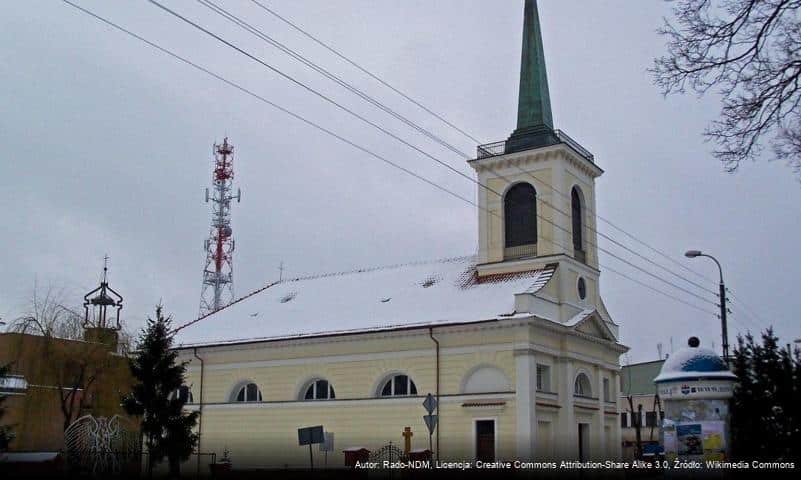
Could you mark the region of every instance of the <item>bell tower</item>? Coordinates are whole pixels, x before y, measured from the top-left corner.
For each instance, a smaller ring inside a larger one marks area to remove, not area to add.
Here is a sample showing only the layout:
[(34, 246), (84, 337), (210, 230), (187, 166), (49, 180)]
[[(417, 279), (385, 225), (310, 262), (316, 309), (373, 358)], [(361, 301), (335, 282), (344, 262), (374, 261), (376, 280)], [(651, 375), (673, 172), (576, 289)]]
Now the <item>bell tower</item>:
[(599, 277), (595, 228), (595, 179), (603, 173), (590, 152), (562, 131), (554, 128), (539, 15), (536, 0), (525, 0), (516, 128), (506, 140), (478, 146), (476, 158), (467, 162), (476, 172), (480, 185), (478, 194), (479, 212), (479, 243), (477, 265), (479, 277), (536, 270), (550, 264), (558, 264), (559, 291), (552, 294), (561, 302), (567, 302), (579, 308), (595, 308), (601, 305), (597, 286)]

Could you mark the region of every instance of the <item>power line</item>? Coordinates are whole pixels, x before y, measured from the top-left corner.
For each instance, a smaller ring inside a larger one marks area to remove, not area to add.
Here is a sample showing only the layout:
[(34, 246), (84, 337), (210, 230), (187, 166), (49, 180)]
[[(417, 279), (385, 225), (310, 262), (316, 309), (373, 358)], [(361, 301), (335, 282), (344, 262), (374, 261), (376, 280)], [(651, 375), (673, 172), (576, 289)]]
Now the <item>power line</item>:
[[(254, 4), (283, 22), (346, 62), (369, 76), (415, 105), (437, 118), (450, 127), (478, 144), (483, 143), (474, 136), (436, 114), (424, 105), (405, 94), (363, 67), (353, 60), (324, 42), (299, 26), (281, 15), (274, 10), (264, 5), (257, 0), (251, 0)], [(608, 225), (631, 239), (686, 271), (702, 279), (712, 282), (717, 282), (707, 276), (702, 274), (673, 258), (669, 255), (645, 242), (588, 207), (589, 212)], [(566, 198), (566, 194), (549, 185), (552, 190)]]
[[(269, 36), (262, 31), (246, 22), (237, 16), (208, 0), (196, 0), (217, 14), (232, 22), (271, 45), (279, 49), (288, 55), (367, 101), (433, 140), (468, 160), (472, 157), (419, 125), (387, 107), (382, 103), (302, 55)], [(683, 276), (656, 262), (590, 226), (585, 224), (586, 228), (621, 248), (649, 263), (688, 283), (709, 293), (717, 295), (715, 291), (707, 288)], [(566, 217), (570, 218), (569, 214), (540, 198), (539, 200)], [(567, 195), (548, 184), (553, 191), (568, 199)], [(516, 166), (519, 171), (534, 179), (532, 174)], [(508, 178), (500, 177), (509, 182)]]
[(152, 4), (204, 33), (245, 56), (267, 68), (280, 76), (351, 115), (412, 149), (438, 163), (448, 169), (470, 181), (474, 181), (471, 177), (448, 164), (431, 155), (372, 121), (291, 76), (272, 65), (239, 47), (184, 16), (154, 0), (147, 0)]
[[(374, 122), (351, 110), (277, 68), (225, 39), (186, 17), (154, 0), (147, 0), (152, 4), (209, 36), (276, 73), (300, 87), (337, 107), (425, 156), (471, 182), (503, 198), (503, 194), (492, 189), (458, 170), (447, 163), (392, 133)], [(658, 280), (686, 293), (702, 301), (715, 305), (715, 303), (689, 290), (663, 278), (628, 261), (595, 244), (598, 249)], [(567, 233), (571, 233), (567, 229), (538, 214), (540, 219)]]
[(256, 0), (250, 0), (255, 4), (316, 43), (359, 70), (431, 115), (478, 144), (483, 143), (472, 135), (461, 129), (424, 105), (398, 89), (332, 47), (306, 31), (297, 25)]
[[(497, 214), (481, 207), (473, 202), (439, 185), (434, 182), (411, 171), (345, 138), (340, 135), (285, 108), (211, 71), (129, 30), (88, 10), (77, 5), (68, 0), (61, 1), (92, 17), (176, 59), (221, 81), (226, 84), (303, 122), (357, 149), (429, 184), (471, 205), (483, 210), (492, 215), (500, 218)], [(705, 313), (710, 312), (680, 299), (661, 290), (655, 288), (607, 266), (600, 264), (599, 266), (643, 286)], [(559, 246), (566, 249), (564, 245)]]
[(726, 289), (729, 295), (734, 302), (740, 306), (741, 310), (745, 312), (752, 317), (757, 321), (767, 326), (767, 322), (766, 322), (752, 309), (747, 305), (728, 288)]
[(336, 133), (263, 97), (244, 87), (223, 77), (218, 74), (150, 41), (127, 29), (67, 0), (61, 0), (65, 3), (105, 23), (110, 26), (131, 36), (166, 54), (203, 72), (255, 98), (300, 121), (337, 139), (418, 179), (430, 185), (474, 206), (479, 207), (476, 203), (440, 185), (433, 181), (386, 158), (366, 148), (359, 145)]
[(603, 271), (608, 271), (627, 279), (659, 294), (697, 310), (708, 315), (717, 316), (716, 313), (697, 306), (668, 293), (654, 287), (629, 276), (610, 267), (599, 264), (599, 266), (605, 270)]
[(373, 105), (444, 147), (456, 153), (461, 153), (459, 149), (435, 134), (393, 110), (384, 104), (323, 67), (307, 58), (266, 34), (261, 30), (246, 22), (241, 18), (237, 16), (208, 0), (195, 0), (199, 3), (254, 35), (265, 42), (277, 48), (286, 54), (353, 93), (362, 99)]

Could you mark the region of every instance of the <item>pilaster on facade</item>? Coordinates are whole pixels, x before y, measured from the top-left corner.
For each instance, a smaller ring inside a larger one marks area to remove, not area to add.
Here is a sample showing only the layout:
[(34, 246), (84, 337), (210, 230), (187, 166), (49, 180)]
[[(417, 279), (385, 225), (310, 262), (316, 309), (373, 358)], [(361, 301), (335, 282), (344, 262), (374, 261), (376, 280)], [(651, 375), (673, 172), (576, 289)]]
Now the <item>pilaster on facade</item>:
[[(613, 431), (613, 445), (610, 454), (614, 459), (622, 459), (622, 429), (620, 421), (616, 420), (612, 425)], [(620, 374), (617, 370), (610, 373), (612, 377), (610, 383), (615, 386), (614, 396), (615, 402), (615, 409), (618, 410), (618, 404), (617, 399), (619, 398), (621, 390), (620, 378)]]
[(558, 391), (560, 403), (562, 407), (559, 412), (558, 423), (559, 427), (556, 442), (558, 450), (558, 457), (567, 458), (577, 457), (577, 427), (575, 417), (573, 383), (575, 369), (572, 360), (565, 358), (560, 358), (557, 364), (558, 372)]
[(517, 456), (519, 460), (534, 460), (536, 456), (537, 427), (538, 423), (536, 413), (536, 371), (537, 367), (535, 351), (530, 348), (521, 348), (514, 351), (516, 374), (516, 400)]
[(597, 383), (598, 410), (596, 417), (596, 425), (595, 430), (597, 430), (595, 435), (596, 441), (596, 448), (590, 450), (592, 457), (598, 460), (606, 460), (606, 447), (605, 443), (606, 437), (605, 423), (606, 411), (605, 404), (610, 387), (608, 386), (606, 390), (604, 388), (604, 379), (605, 371), (599, 366), (595, 366), (595, 372)]

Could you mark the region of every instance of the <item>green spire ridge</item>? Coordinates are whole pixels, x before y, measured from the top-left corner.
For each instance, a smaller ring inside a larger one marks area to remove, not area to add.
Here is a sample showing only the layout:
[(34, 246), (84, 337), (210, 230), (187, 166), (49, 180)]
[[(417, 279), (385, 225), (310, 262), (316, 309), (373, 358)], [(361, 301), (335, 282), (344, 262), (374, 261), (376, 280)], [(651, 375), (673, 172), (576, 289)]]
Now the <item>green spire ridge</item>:
[(553, 124), (541, 31), (536, 0), (525, 0), (524, 21), (524, 28), (522, 44), (521, 66), (517, 128), (522, 129), (544, 125), (553, 129)]
[(536, 0), (525, 0), (523, 37), (522, 45), (517, 127), (508, 140), (506, 148), (507, 153), (550, 145), (558, 142), (553, 131), (553, 124), (541, 31)]

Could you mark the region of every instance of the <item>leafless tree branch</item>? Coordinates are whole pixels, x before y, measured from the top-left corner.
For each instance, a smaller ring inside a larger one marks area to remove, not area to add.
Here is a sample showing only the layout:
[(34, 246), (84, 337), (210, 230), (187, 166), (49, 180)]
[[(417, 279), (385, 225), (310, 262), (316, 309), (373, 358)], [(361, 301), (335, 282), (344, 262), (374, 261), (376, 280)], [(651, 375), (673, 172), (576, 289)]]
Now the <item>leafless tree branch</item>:
[(715, 90), (721, 97), (721, 110), (719, 118), (713, 121), (703, 134), (716, 145), (713, 153), (730, 173), (736, 171), (743, 161), (757, 159), (763, 151), (763, 143), (769, 143), (776, 158), (786, 160), (797, 174), (801, 174), (801, 90), (798, 85), (801, 72), (801, 0), (674, 0), (673, 21), (666, 19), (658, 32), (667, 38), (666, 54), (655, 60), (650, 72), (665, 95), (690, 92), (701, 96)]

